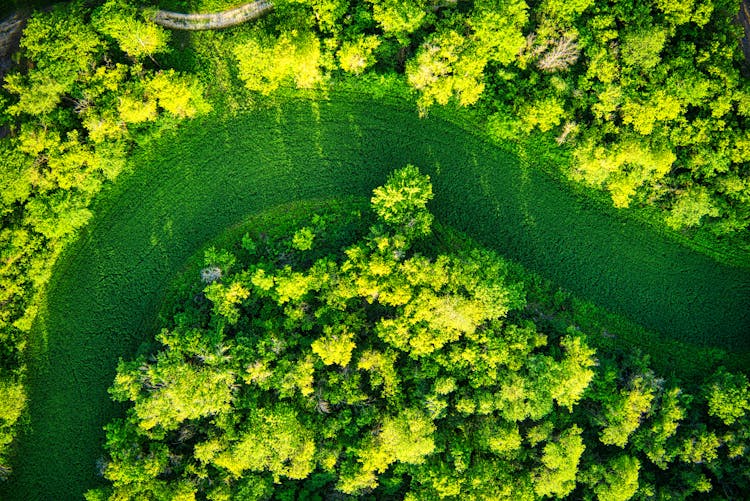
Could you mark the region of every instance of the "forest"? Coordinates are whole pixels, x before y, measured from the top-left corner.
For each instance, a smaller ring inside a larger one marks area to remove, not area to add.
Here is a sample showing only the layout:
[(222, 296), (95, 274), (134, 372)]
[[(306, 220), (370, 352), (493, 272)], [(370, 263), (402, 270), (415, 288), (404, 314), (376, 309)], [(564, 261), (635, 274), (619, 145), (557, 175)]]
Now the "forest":
[[(324, 213), (280, 236), (253, 235), (206, 254), (201, 277), (175, 298), (175, 310), (144, 336), (160, 341), (135, 359), (137, 343), (109, 354), (121, 360), (110, 396), (130, 409), (106, 426), (106, 457), (99, 468), (110, 486), (86, 484), (88, 499), (233, 499), (361, 496), (373, 498), (428, 499), (457, 496), (478, 499), (560, 497), (614, 499), (703, 496), (738, 499), (749, 491), (750, 387), (745, 371), (750, 352), (747, 309), (718, 314), (718, 332), (657, 332), (666, 321), (639, 318), (629, 309), (609, 296), (614, 279), (595, 290), (563, 283), (549, 286), (548, 298), (501, 248), (489, 249), (475, 241), (447, 249), (431, 232), (432, 224), (467, 209), (450, 205), (434, 214), (425, 207), (433, 192), (429, 178), (470, 188), (474, 180), (436, 162), (428, 176), (411, 166), (386, 174), (408, 162), (381, 160), (366, 165), (367, 191), (343, 178), (334, 193), (361, 196), (373, 188), (371, 225), (344, 242), (330, 236), (353, 221)], [(719, 265), (738, 282), (705, 293), (734, 306), (750, 301), (750, 89), (736, 1), (600, 0), (276, 0), (262, 17), (226, 30), (193, 32), (166, 29), (154, 22), (156, 9), (214, 13), (243, 3), (229, 0), (76, 0), (33, 9), (0, 90), (0, 477), (13, 482), (18, 435), (34, 433), (33, 387), (38, 353), (53, 366), (64, 356), (48, 350), (46, 318), (72, 253), (91, 235), (123, 182), (139, 177), (138, 158), (194, 125), (243, 119), (242, 127), (254, 128), (253, 117), (301, 99), (314, 104), (310, 128), (322, 121), (318, 103), (363, 99), (413, 111), (422, 121), (445, 120), (502, 149), (613, 219), (706, 258), (702, 278)], [(671, 355), (693, 372), (661, 374), (657, 355), (675, 338), (680, 348)], [(628, 319), (614, 320), (586, 305), (572, 313), (565, 288)], [(279, 187), (301, 194), (313, 178), (296, 179), (291, 165), (279, 174)], [(520, 258), (521, 264), (558, 282), (547, 261)], [(184, 153), (202, 157), (216, 146), (184, 138)], [(338, 153), (336, 138), (322, 138), (309, 151)], [(523, 206), (547, 203), (533, 187), (521, 194)], [(484, 190), (502, 174), (486, 169), (478, 177)], [(96, 242), (103, 253), (125, 249), (128, 242)], [(243, 169), (222, 152), (215, 169)], [(178, 207), (164, 209), (159, 217), (191, 207), (187, 194)], [(419, 132), (403, 129), (404, 151)], [(164, 194), (142, 188), (147, 205)], [(400, 127), (394, 116), (372, 129)], [(115, 365), (96, 373), (112, 381)], [(570, 322), (548, 321), (559, 314), (575, 316)], [(331, 154), (326, 169), (343, 168)]]
[(201, 269), (192, 271), (171, 317), (158, 334), (159, 352), (119, 363), (111, 398), (130, 403), (127, 416), (106, 425), (108, 457), (102, 471), (113, 487), (88, 492), (87, 499), (332, 499), (341, 493), (368, 499), (530, 499), (571, 496), (576, 499), (684, 498), (713, 490), (733, 499), (750, 490), (748, 457), (750, 393), (746, 376), (720, 371), (707, 382), (702, 394), (693, 396), (659, 378), (639, 358), (611, 358), (596, 353), (578, 331), (543, 333), (521, 313), (525, 300), (524, 284), (513, 279), (502, 257), (477, 247), (445, 254), (422, 242), (431, 238), (432, 215), (425, 206), (433, 195), (430, 180), (412, 165), (392, 172), (385, 185), (374, 190), (370, 207), (376, 218), (368, 232), (333, 255), (317, 249), (333, 231), (362, 214), (315, 214), (307, 224), (276, 240), (249, 233), (226, 249), (209, 247)]

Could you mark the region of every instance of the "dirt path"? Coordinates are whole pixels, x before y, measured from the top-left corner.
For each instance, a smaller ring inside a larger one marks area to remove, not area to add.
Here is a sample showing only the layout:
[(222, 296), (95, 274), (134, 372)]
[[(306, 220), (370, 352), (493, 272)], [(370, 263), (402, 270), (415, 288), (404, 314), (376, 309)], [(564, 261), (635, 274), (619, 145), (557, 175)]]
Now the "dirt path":
[(179, 30), (213, 30), (231, 27), (259, 17), (273, 10), (273, 4), (266, 0), (258, 0), (241, 6), (221, 12), (200, 14), (185, 14), (162, 10), (158, 10), (152, 17), (153, 22), (167, 28)]
[(18, 49), (22, 31), (25, 26), (28, 15), (28, 11), (20, 10), (0, 21), (0, 83), (6, 71), (12, 66), (11, 55)]

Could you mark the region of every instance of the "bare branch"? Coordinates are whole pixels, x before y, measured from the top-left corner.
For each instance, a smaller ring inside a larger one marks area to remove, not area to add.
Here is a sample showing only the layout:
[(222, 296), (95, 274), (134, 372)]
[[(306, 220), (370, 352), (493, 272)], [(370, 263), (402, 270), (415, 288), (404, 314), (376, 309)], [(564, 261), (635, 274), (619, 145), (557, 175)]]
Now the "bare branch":
[(541, 71), (551, 72), (560, 71), (566, 69), (577, 61), (580, 54), (580, 49), (574, 38), (563, 36), (552, 43), (551, 47), (537, 62), (537, 66)]

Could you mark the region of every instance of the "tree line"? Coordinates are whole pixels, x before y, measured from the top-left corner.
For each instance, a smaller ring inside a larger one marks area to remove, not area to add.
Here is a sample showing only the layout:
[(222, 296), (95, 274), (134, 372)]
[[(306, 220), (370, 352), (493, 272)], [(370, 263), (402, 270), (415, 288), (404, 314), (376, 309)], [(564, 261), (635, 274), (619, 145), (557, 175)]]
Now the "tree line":
[(706, 225), (717, 235), (742, 234), (750, 221), (750, 183), (746, 166), (750, 156), (750, 88), (742, 72), (747, 70), (740, 46), (742, 28), (735, 21), (740, 2), (723, 0), (611, 0), (607, 1), (441, 0), (283, 0), (274, 2), (276, 11), (256, 25), (249, 40), (240, 39), (233, 50), (247, 88), (268, 94), (284, 83), (303, 88), (317, 86), (342, 74), (398, 74), (418, 96), (418, 105), (424, 114), (435, 104), (477, 108), (494, 137), (513, 140), (537, 131), (545, 134), (573, 156), (563, 173), (572, 180), (608, 191), (615, 207), (646, 206), (658, 208), (666, 224), (677, 230)]
[(127, 156), (134, 146), (188, 118), (207, 112), (211, 108), (203, 96), (203, 86), (196, 77), (161, 68), (154, 57), (169, 51), (170, 33), (145, 20), (132, 4), (112, 0), (93, 10), (86, 2), (74, 1), (31, 16), (23, 33), (16, 69), (5, 77), (0, 98), (0, 123), (6, 136), (0, 139), (0, 256), (0, 453), (0, 477), (8, 474), (7, 451), (25, 404), (23, 347), (53, 265), (62, 250), (91, 217), (89, 205), (101, 188), (127, 169)]

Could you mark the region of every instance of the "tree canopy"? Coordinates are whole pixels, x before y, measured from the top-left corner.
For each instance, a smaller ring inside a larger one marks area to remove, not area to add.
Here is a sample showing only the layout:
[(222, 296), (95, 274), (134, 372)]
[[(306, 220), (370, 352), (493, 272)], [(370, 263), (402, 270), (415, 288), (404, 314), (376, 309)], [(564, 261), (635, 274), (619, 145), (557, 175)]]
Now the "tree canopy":
[(481, 247), (446, 253), (430, 245), (432, 218), (426, 206), (432, 196), (431, 182), (414, 166), (392, 172), (384, 186), (374, 189), (371, 205), (376, 220), (368, 232), (336, 252), (321, 247), (331, 227), (324, 214), (278, 241), (250, 234), (226, 250), (208, 249), (203, 268), (158, 335), (159, 352), (120, 363), (111, 396), (130, 405), (125, 417), (107, 425), (107, 460), (102, 472), (112, 485), (87, 493), (87, 499), (265, 499), (328, 498), (347, 494), (374, 499), (532, 499), (569, 496), (588, 499), (625, 499), (654, 496), (682, 499), (696, 492), (744, 492), (750, 485), (748, 462), (749, 381), (743, 376), (720, 371), (706, 394), (695, 399), (657, 377), (640, 361), (597, 356), (580, 331), (542, 332), (524, 315), (524, 286), (513, 277), (507, 262)]

